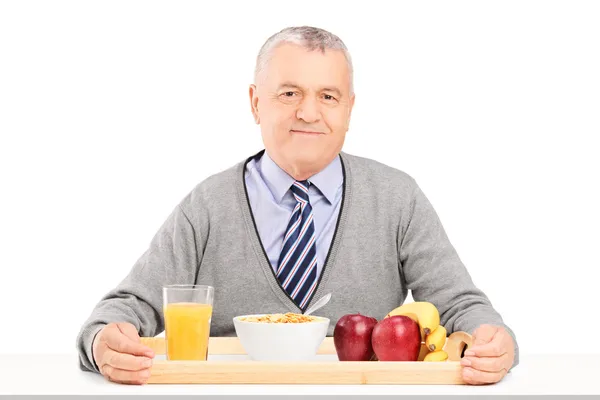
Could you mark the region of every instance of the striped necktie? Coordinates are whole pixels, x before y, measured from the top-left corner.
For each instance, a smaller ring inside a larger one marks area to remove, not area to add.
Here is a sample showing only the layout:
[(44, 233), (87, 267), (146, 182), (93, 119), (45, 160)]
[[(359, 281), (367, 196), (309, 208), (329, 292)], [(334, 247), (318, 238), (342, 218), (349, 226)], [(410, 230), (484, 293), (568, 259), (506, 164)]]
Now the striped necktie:
[(281, 285), (303, 312), (317, 284), (317, 265), (316, 240), (312, 209), (309, 200), (308, 191), (309, 181), (296, 181), (290, 188), (297, 202), (290, 218), (284, 238), (276, 275)]

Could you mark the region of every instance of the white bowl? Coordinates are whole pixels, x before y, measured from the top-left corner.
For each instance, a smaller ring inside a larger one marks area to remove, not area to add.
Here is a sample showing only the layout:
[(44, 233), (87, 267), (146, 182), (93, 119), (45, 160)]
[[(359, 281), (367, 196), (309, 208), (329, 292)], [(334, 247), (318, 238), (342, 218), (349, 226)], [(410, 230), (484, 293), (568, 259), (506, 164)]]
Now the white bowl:
[(303, 361), (313, 359), (316, 355), (319, 347), (326, 336), (330, 322), (328, 318), (314, 316), (319, 320), (310, 322), (296, 323), (270, 323), (243, 321), (242, 318), (263, 316), (267, 314), (255, 314), (238, 316), (233, 318), (236, 333), (244, 349), (252, 360), (261, 361)]

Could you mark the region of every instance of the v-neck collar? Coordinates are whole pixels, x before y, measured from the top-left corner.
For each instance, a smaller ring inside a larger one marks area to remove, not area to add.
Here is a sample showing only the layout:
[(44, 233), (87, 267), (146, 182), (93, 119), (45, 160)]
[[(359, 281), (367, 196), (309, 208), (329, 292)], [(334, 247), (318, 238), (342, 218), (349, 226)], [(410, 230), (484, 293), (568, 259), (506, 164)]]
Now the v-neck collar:
[[(295, 181), (295, 179), (273, 161), (273, 160), (265, 150), (257, 163), (260, 167), (262, 177), (276, 202), (280, 205), (285, 195), (289, 192), (290, 188)], [(340, 157), (338, 155), (327, 165), (322, 170), (308, 178), (308, 181), (316, 187), (320, 191), (330, 204), (334, 203), (336, 194), (343, 181), (343, 175)]]
[[(235, 182), (238, 187), (244, 189), (238, 191), (243, 214), (246, 216), (248, 232), (255, 247), (258, 263), (263, 271), (272, 289), (278, 298), (289, 308), (301, 313), (303, 313), (302, 309), (296, 304), (278, 280), (270, 262), (263, 243), (258, 232), (256, 221), (250, 203), (245, 177), (247, 164), (253, 159), (257, 159), (261, 157), (265, 151), (264, 149), (256, 154), (246, 159), (240, 166)], [(335, 229), (320, 276), (318, 278), (317, 284), (313, 293), (307, 302), (306, 309), (308, 309), (313, 299), (320, 298), (323, 294), (323, 289), (331, 273), (340, 243), (348, 213), (349, 201), (351, 197), (348, 191), (350, 177), (345, 164), (343, 153), (340, 153), (340, 160), (343, 176), (343, 188), (340, 209), (337, 217)], [(241, 178), (241, 183), (237, 180)]]

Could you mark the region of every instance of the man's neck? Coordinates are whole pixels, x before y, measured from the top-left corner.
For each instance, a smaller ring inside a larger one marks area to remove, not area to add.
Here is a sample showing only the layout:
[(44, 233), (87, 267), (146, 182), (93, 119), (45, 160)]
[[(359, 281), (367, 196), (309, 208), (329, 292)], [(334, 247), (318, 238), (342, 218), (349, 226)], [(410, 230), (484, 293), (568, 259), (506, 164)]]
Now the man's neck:
[(333, 159), (329, 159), (324, 162), (318, 163), (319, 164), (302, 165), (282, 162), (277, 164), (289, 175), (297, 181), (304, 181), (317, 174), (324, 169), (333, 161)]

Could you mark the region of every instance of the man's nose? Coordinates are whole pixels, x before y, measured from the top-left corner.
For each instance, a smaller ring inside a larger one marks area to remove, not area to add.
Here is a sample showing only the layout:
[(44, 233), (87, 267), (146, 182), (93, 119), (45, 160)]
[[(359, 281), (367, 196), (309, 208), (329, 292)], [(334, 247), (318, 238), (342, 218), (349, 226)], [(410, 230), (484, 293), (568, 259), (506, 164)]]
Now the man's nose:
[(308, 123), (312, 123), (316, 122), (320, 120), (320, 112), (319, 105), (317, 99), (312, 98), (307, 95), (300, 104), (297, 111), (297, 118), (303, 120)]

